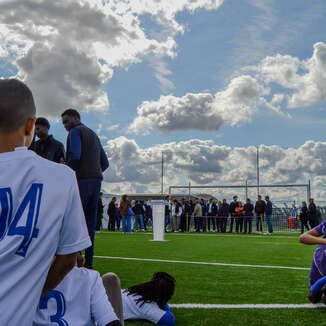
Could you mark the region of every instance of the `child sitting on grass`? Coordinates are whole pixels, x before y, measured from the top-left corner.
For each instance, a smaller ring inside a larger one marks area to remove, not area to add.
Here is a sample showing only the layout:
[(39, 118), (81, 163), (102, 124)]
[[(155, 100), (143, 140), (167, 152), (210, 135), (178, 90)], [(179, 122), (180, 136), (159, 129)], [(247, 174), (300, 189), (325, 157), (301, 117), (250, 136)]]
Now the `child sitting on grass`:
[(309, 300), (313, 303), (318, 303), (321, 299), (325, 305), (326, 303), (326, 239), (326, 221), (324, 221), (314, 228), (304, 233), (300, 237), (300, 242), (305, 244), (312, 245), (316, 244), (319, 245), (314, 252), (312, 264), (310, 271), (309, 278), (310, 287), (309, 289), (308, 296)]

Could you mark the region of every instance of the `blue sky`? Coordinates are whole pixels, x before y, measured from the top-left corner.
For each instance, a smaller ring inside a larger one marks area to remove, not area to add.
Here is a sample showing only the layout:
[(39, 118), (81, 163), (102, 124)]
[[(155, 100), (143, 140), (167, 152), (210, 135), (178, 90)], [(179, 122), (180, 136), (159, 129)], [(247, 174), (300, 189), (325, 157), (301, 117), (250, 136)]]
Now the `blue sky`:
[[(112, 191), (156, 190), (159, 183), (157, 162), (162, 151), (173, 151), (166, 183), (176, 182), (174, 174), (180, 174), (180, 183), (189, 180), (195, 184), (206, 184), (217, 178), (225, 183), (235, 182), (238, 175), (254, 183), (254, 146), (262, 145), (262, 181), (301, 183), (311, 178), (317, 188), (326, 185), (326, 172), (322, 168), (326, 160), (326, 145), (324, 137), (326, 90), (326, 24), (325, 19), (326, 5), (323, 0), (308, 1), (246, 0), (147, 1), (143, 0), (107, 1), (91, 0), (46, 2), (40, 0), (37, 6), (30, 0), (24, 2), (1, 0), (0, 5), (0, 77), (15, 76), (24, 80), (33, 90), (40, 115), (51, 118), (51, 131), (55, 137), (65, 143), (67, 133), (60, 123), (60, 114), (66, 107), (74, 107), (82, 112), (82, 122), (98, 132), (112, 162), (110, 171), (104, 179), (112, 185)], [(183, 162), (180, 150), (198, 154)], [(307, 161), (308, 156), (316, 158), (312, 165)], [(144, 171), (144, 164), (150, 164), (154, 167)], [(34, 26), (29, 31), (19, 26)], [(138, 177), (129, 174), (128, 170), (133, 170)]]
[[(182, 96), (189, 92), (198, 93), (208, 90), (213, 93), (224, 88), (230, 79), (246, 66), (256, 64), (265, 57), (277, 54), (287, 54), (305, 60), (311, 57), (314, 43), (326, 41), (324, 31), (326, 27), (325, 18), (326, 4), (322, 1), (316, 1), (312, 4), (305, 1), (267, 1), (270, 14), (265, 12), (246, 1), (227, 1), (216, 11), (199, 10), (192, 14), (184, 12), (177, 15), (178, 22), (187, 27), (185, 33), (176, 38), (178, 46), (176, 59), (163, 59), (172, 73), (169, 78), (176, 87), (171, 93), (176, 96)], [(324, 108), (325, 100), (305, 108), (299, 108), (293, 112), (293, 119), (285, 119), (270, 112), (266, 109), (253, 118), (253, 122), (236, 127), (225, 126), (220, 130), (207, 133), (194, 130), (190, 132), (177, 131), (166, 134), (153, 131), (150, 136), (133, 135), (140, 147), (147, 147), (156, 143), (185, 140), (193, 138), (213, 139), (219, 144), (234, 146), (243, 146), (264, 144), (269, 145), (277, 144), (286, 147), (297, 147), (309, 139), (324, 140), (324, 125), (326, 118)], [(114, 132), (104, 133), (110, 138), (124, 134), (136, 113), (137, 107), (144, 101), (157, 100), (162, 93), (158, 82), (153, 75), (153, 70), (145, 58), (141, 63), (116, 70), (113, 77), (105, 86), (110, 98), (110, 112), (105, 117), (109, 123), (120, 124), (121, 128)], [(84, 121), (95, 125), (100, 120), (98, 112), (85, 116)], [(146, 32), (150, 33), (155, 24), (147, 23), (152, 20), (145, 17), (144, 27)]]

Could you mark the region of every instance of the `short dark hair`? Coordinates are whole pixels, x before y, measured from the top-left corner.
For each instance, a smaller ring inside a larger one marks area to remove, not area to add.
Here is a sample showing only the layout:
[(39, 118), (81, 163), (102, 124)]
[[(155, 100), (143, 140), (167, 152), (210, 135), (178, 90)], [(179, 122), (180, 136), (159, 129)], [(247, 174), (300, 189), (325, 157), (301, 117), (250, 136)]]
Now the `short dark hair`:
[(36, 111), (35, 105), (32, 93), (28, 87), (22, 82), (16, 79), (0, 79), (0, 132), (11, 132), (16, 130), (24, 124), (28, 118), (35, 117)]
[(78, 111), (74, 109), (70, 109), (72, 108), (65, 110), (61, 115), (62, 118), (65, 115), (73, 117), (80, 119), (80, 115)]
[(47, 129), (50, 129), (50, 125), (49, 121), (46, 118), (40, 117), (36, 119), (35, 125), (41, 125), (47, 127)]
[(268, 200), (269, 200), (269, 196), (265, 196), (265, 199)]

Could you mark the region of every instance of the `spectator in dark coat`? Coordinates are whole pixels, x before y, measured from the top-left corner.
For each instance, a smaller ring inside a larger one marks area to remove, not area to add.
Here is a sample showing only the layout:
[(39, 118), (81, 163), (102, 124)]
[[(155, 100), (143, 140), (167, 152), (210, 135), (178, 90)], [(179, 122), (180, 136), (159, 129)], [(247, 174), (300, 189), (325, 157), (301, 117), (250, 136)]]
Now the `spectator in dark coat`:
[(200, 203), (202, 207), (202, 216), (199, 220), (199, 222), (201, 226), (203, 232), (206, 232), (206, 226), (207, 220), (206, 222), (207, 211), (207, 207), (203, 199), (202, 200), (201, 198)]
[(219, 217), (220, 215), (220, 229), (222, 233), (225, 233), (226, 231), (227, 221), (229, 214), (229, 212), (230, 208), (228, 203), (227, 205), (226, 199), (223, 199), (222, 203), (219, 208), (218, 215)]
[(311, 230), (310, 229), (308, 225), (308, 209), (307, 205), (305, 201), (304, 202), (303, 200), (302, 205), (300, 212), (301, 231), (301, 234), (305, 233), (304, 232), (304, 228), (305, 226), (307, 230)]
[(193, 216), (194, 209), (195, 205), (192, 201), (191, 199), (188, 203), (187, 201), (188, 205), (188, 213), (187, 228), (187, 232), (189, 232), (191, 228), (191, 224)]
[[(247, 229), (250, 235), (252, 232), (252, 223), (253, 213), (254, 207), (249, 198), (246, 200), (246, 204), (244, 206), (244, 233), (247, 233)], [(248, 225), (248, 230), (247, 228)]]
[(309, 201), (308, 214), (309, 223), (311, 228), (313, 228), (318, 225), (317, 213), (317, 209), (315, 203), (314, 204), (314, 199), (311, 198)]
[(235, 194), (235, 196), (233, 196), (233, 200), (230, 204), (230, 206), (229, 208), (231, 217), (229, 233), (232, 233), (233, 229), (234, 220), (236, 215), (236, 208), (238, 204), (238, 198)]
[[(152, 224), (152, 218), (153, 220), (152, 212), (152, 208), (146, 201), (144, 204), (145, 213), (144, 220), (144, 228), (146, 232), (149, 224), (153, 225)], [(171, 222), (171, 217), (170, 219), (170, 224)], [(172, 227), (171, 225), (171, 229), (172, 231)]]
[(108, 228), (109, 231), (115, 231), (115, 227), (117, 212), (115, 202), (116, 204), (116, 197), (112, 197), (112, 198), (108, 206), (107, 213), (109, 217)]
[(261, 195), (258, 195), (258, 200), (257, 200), (255, 205), (256, 221), (256, 227), (257, 233), (262, 233), (263, 231), (263, 219), (265, 211), (265, 207), (266, 207), (265, 201), (263, 201)]
[(268, 232), (265, 234), (270, 235), (273, 233), (272, 218), (272, 210), (273, 210), (272, 206), (272, 202), (270, 200), (269, 196), (265, 196), (266, 205), (265, 208), (265, 213), (266, 221), (268, 228)]
[(63, 144), (55, 139), (52, 135), (49, 135), (50, 124), (48, 120), (44, 118), (38, 118), (35, 123), (35, 133), (40, 140), (35, 141), (31, 149), (35, 151), (38, 155), (51, 161), (58, 163), (65, 163), (65, 153)]
[(136, 233), (138, 230), (138, 223), (139, 223), (141, 231), (145, 232), (144, 231), (144, 224), (143, 220), (144, 212), (143, 204), (139, 201), (138, 200), (135, 202), (135, 206), (133, 207), (133, 211), (135, 215), (134, 222), (134, 226)]
[(98, 203), (97, 216), (97, 222), (96, 231), (100, 231), (101, 230), (103, 215), (103, 210), (104, 206), (102, 201), (103, 195), (103, 194), (104, 193), (100, 192)]
[(208, 232), (210, 232), (210, 224), (212, 221), (213, 229), (212, 231), (215, 232), (216, 230), (216, 221), (217, 211), (217, 207), (214, 201), (213, 202), (213, 198), (210, 198), (209, 202), (207, 205), (207, 213), (208, 219), (207, 217), (208, 227)]

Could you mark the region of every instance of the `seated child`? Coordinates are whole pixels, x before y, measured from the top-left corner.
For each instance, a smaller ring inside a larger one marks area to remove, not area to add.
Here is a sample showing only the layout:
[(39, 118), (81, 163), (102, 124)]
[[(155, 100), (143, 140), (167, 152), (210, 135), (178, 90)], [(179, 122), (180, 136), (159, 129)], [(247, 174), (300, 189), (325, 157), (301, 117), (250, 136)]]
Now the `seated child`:
[(309, 277), (310, 288), (309, 289), (308, 296), (309, 300), (313, 303), (317, 303), (322, 299), (326, 305), (326, 254), (326, 221), (324, 221), (314, 228), (306, 232), (300, 236), (300, 242), (311, 245), (315, 244), (319, 245), (315, 250)]

